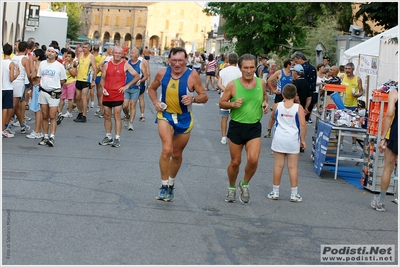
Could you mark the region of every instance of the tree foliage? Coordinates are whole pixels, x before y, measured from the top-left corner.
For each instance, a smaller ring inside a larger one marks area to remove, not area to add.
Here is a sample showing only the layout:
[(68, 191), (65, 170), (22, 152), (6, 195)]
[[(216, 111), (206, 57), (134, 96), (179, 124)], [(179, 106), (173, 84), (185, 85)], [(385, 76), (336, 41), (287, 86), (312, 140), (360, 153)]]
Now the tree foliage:
[[(324, 30), (328, 25), (331, 32), (348, 31), (352, 21), (352, 10), (351, 3), (344, 3), (340, 2), (328, 3), (322, 2), (318, 3), (310, 2), (304, 2), (300, 3), (292, 2), (287, 3), (279, 2), (234, 2), (230, 3), (222, 2), (208, 2), (205, 8), (204, 12), (210, 15), (220, 15), (227, 21), (222, 27), (228, 37), (236, 37), (237, 41), (236, 46), (236, 52), (239, 54), (247, 53), (258, 54), (268, 53), (267, 54), (275, 53), (283, 56), (288, 55), (295, 50), (303, 50), (306, 44), (316, 45), (318, 41), (314, 43), (307, 39), (311, 32), (315, 30), (315, 26), (322, 28), (319, 34), (324, 34)], [(334, 36), (329, 35), (335, 40)], [(319, 22), (323, 19), (323, 23)]]
[(364, 3), (360, 5), (360, 9), (355, 13), (355, 19), (361, 18), (365, 34), (371, 36), (376, 34), (366, 22), (370, 20), (376, 24), (376, 26), (381, 26), (387, 30), (398, 25), (398, 2), (396, 1), (394, 2), (372, 2)]
[(66, 9), (66, 12), (68, 16), (67, 38), (72, 39), (70, 40), (75, 40), (78, 38), (79, 32), (81, 25), (80, 21), (81, 11), (82, 9), (79, 2), (52, 2), (52, 10), (55, 11), (62, 11), (65, 5)]
[(260, 54), (267, 53), (271, 51), (279, 50), (280, 48), (285, 49), (292, 44), (296, 46), (304, 43), (305, 31), (293, 22), (293, 5), (298, 5), (294, 3), (242, 2), (211, 2), (206, 4), (205, 11), (207, 14), (214, 15), (219, 14), (226, 20), (223, 29), (228, 37), (233, 37), (237, 39), (236, 48), (236, 53), (241, 54), (245, 53)]

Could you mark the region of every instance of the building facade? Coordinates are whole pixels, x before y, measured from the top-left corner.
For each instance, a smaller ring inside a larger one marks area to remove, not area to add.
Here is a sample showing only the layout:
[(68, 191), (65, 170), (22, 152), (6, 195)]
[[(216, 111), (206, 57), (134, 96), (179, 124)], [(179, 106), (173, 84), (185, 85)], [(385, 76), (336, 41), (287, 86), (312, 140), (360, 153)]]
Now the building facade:
[(18, 40), (23, 40), (24, 38), (25, 19), (27, 7), (27, 2), (2, 2), (0, 6), (1, 8), (0, 13), (2, 24), (1, 26), (2, 30), (2, 45), (6, 43), (13, 44)]
[(207, 35), (212, 29), (212, 17), (208, 16), (202, 12), (203, 7), (195, 2), (124, 2), (120, 3), (116, 2), (84, 2), (82, 5), (82, 12), (81, 19), (83, 26), (80, 33), (85, 35), (94, 40), (95, 44), (103, 45), (108, 42), (114, 43), (121, 46), (125, 45), (128, 47), (148, 47), (157, 51), (161, 47), (162, 50), (174, 47), (184, 47), (188, 52), (196, 50), (204, 50), (206, 42)]

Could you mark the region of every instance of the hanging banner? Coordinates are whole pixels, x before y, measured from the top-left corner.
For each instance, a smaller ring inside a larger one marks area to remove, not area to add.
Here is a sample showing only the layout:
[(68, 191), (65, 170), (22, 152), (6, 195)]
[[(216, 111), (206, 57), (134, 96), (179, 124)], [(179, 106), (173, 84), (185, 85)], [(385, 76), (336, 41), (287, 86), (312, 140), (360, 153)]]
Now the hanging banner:
[(374, 56), (364, 55), (360, 54), (359, 68), (358, 70), (361, 75), (361, 73), (372, 76), (377, 76), (378, 72), (378, 57)]

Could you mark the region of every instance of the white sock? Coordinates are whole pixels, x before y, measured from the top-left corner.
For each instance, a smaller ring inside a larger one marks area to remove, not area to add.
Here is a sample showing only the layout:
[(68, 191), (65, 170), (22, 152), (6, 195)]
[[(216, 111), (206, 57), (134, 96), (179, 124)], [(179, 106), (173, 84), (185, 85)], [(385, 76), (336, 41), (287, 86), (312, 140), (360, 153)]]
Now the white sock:
[(174, 182), (175, 178), (172, 178), (170, 176), (168, 181), (170, 186), (173, 186), (174, 184)]
[(110, 139), (112, 138), (112, 134), (110, 133), (106, 133), (106, 137)]
[(298, 192), (298, 187), (292, 187), (291, 190), (292, 195), (293, 194), (297, 194)]
[(116, 135), (116, 139), (120, 139), (120, 135)]
[(54, 134), (50, 134), (50, 138), (54, 138), (53, 139), (55, 138)]
[(162, 185), (164, 186), (168, 186), (168, 182), (170, 181), (167, 180), (162, 180)]
[(273, 192), (279, 192), (279, 185), (277, 186), (273, 185)]

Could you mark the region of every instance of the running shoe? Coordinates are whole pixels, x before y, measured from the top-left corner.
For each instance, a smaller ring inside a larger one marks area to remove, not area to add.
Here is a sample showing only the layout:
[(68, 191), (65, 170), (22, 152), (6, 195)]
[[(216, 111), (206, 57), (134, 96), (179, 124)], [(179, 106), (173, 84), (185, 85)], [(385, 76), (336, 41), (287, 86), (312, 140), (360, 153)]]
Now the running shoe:
[(298, 194), (291, 194), (290, 199), (291, 202), (300, 202), (302, 201), (302, 197), (297, 193)]
[(61, 124), (62, 121), (64, 117), (61, 113), (58, 113), (56, 117), (56, 119), (57, 125)]
[(133, 123), (131, 122), (129, 122), (128, 130), (133, 131), (134, 130), (133, 125)]
[(142, 122), (145, 122), (145, 118), (146, 117), (142, 116), (138, 119)]
[(228, 189), (228, 192), (225, 199), (225, 202), (229, 203), (233, 203), (236, 202), (236, 189)]
[(279, 199), (279, 192), (277, 192), (272, 191), (266, 196), (270, 199), (277, 200)]
[(10, 129), (11, 128), (7, 128), (3, 131), (8, 133), (14, 135), (15, 135), (15, 132)]
[(239, 198), (242, 203), (249, 203), (250, 199), (249, 186), (247, 185), (242, 185), (242, 181), (241, 181), (238, 186), (239, 192), (240, 190)]
[(21, 126), (21, 133), (24, 134), (28, 131), (29, 131), (31, 127), (25, 124)]
[(50, 147), (54, 147), (54, 138), (52, 137), (50, 137), (47, 142), (47, 143)]
[(38, 134), (34, 131), (33, 131), (28, 135), (26, 135), (26, 138), (33, 139), (39, 139)]
[(156, 197), (157, 200), (164, 200), (166, 198), (168, 190), (168, 186), (164, 185), (160, 188), (160, 190), (157, 196)]
[(174, 185), (171, 186), (170, 184), (168, 187), (166, 198), (165, 196), (164, 201), (168, 202), (172, 202), (174, 199)]
[(74, 116), (72, 114), (67, 111), (65, 114), (63, 114), (61, 115), (65, 118), (71, 118)]
[(119, 147), (121, 146), (120, 141), (121, 140), (116, 138), (111, 146), (114, 147), (118, 148)]
[(265, 133), (264, 138), (271, 138), (271, 130), (267, 130), (266, 135)]
[(48, 138), (46, 138), (42, 137), (41, 141), (37, 144), (39, 145), (43, 145), (42, 146), (48, 145)]
[(376, 210), (379, 211), (385, 211), (385, 204), (381, 202), (379, 202), (379, 197), (374, 196), (374, 198), (371, 202), (371, 207)]
[(3, 131), (2, 134), (2, 138), (13, 138), (14, 136), (14, 134), (9, 133), (5, 131)]
[(99, 145), (104, 145), (102, 146), (111, 145), (113, 144), (113, 140), (112, 138), (108, 138), (107, 135), (100, 143), (99, 141)]

